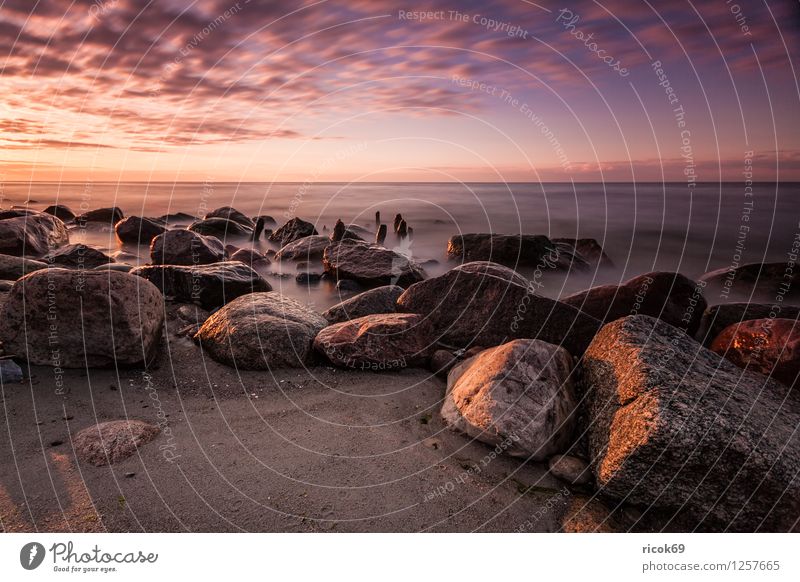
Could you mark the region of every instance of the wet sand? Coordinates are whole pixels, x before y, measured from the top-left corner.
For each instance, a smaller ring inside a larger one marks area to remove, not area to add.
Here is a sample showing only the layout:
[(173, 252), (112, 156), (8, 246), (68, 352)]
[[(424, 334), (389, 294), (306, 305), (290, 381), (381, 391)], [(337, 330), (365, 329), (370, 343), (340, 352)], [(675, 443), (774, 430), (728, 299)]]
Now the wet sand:
[[(446, 383), (420, 368), (384, 373), (338, 370), (322, 365), (304, 370), (281, 370), (274, 372), (239, 372), (210, 360), (192, 341), (174, 333), (183, 323), (170, 317), (161, 355), (151, 370), (66, 370), (62, 380), (70, 392), (60, 395), (53, 368), (30, 367), (31, 379), (2, 387), (3, 409), (0, 445), (0, 515), (5, 531), (256, 531), (260, 532), (369, 531), (557, 531), (571, 494), (542, 466), (501, 455), (484, 462), (494, 449), (446, 429), (438, 415)], [(162, 424), (162, 433), (133, 456), (108, 468), (78, 463), (70, 443), (78, 431), (97, 422), (127, 418)]]

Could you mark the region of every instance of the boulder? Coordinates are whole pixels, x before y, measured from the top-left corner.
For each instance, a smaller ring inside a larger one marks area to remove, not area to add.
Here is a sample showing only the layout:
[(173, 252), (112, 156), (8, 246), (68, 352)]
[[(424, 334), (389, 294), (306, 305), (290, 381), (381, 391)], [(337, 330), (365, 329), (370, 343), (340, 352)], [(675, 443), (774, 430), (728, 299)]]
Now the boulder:
[(253, 234), (251, 229), (232, 220), (221, 218), (209, 218), (195, 222), (188, 227), (188, 230), (204, 235), (215, 236), (223, 240), (227, 238), (240, 237), (249, 237)]
[(234, 261), (229, 261), (193, 267), (178, 265), (150, 265), (132, 269), (131, 274), (145, 278), (159, 288), (168, 299), (176, 301), (197, 303), (206, 309), (215, 309), (240, 296), (250, 293), (272, 291), (271, 285), (260, 275), (250, 267), (242, 263)]
[(562, 346), (574, 355), (581, 355), (601, 325), (600, 321), (567, 304), (537, 295), (535, 285), (511, 269), (491, 262), (473, 262), (461, 265), (442, 275), (410, 286), (398, 299), (398, 311), (423, 314), (430, 318), (442, 341), (451, 346), (466, 347), (477, 345), (485, 347), (496, 346), (518, 338), (536, 339)]
[(5, 351), (23, 357), (33, 364), (69, 368), (146, 365), (155, 353), (160, 340), (164, 317), (162, 295), (154, 285), (130, 274), (111, 271), (51, 269), (34, 272), (17, 281), (3, 306), (0, 321), (0, 335)]
[(248, 228), (253, 229), (256, 222), (234, 208), (228, 206), (224, 206), (216, 209), (206, 214), (205, 219), (220, 218), (230, 220)]
[(42, 261), (52, 265), (66, 268), (87, 269), (92, 269), (98, 266), (114, 262), (114, 259), (102, 252), (86, 245), (78, 243), (65, 245), (51, 251), (42, 257)]
[(48, 267), (47, 263), (35, 260), (14, 256), (0, 254), (0, 280), (14, 281), (29, 273), (39, 270), (44, 269)]
[(448, 425), (480, 441), (493, 445), (511, 441), (507, 449), (508, 454), (540, 461), (562, 452), (572, 444), (576, 403), (575, 391), (570, 377), (573, 364), (571, 355), (562, 348), (539, 340), (519, 339), (487, 350), (453, 368), (448, 375), (448, 385), (441, 413)]
[(686, 330), (690, 335), (694, 335), (699, 327), (702, 316), (707, 304), (702, 291), (704, 285), (697, 283), (678, 273), (662, 272), (651, 272), (634, 278), (620, 285), (605, 285), (596, 287), (562, 298), (561, 301), (605, 322), (609, 322), (630, 315), (642, 314), (658, 318), (676, 327)]
[(755, 263), (742, 265), (734, 268), (723, 268), (707, 273), (699, 279), (707, 285), (707, 294), (709, 298), (718, 297), (722, 300), (729, 300), (732, 294), (743, 299), (763, 299), (769, 301), (775, 301), (778, 295), (782, 298), (797, 296), (800, 291), (800, 286), (796, 280), (800, 271), (794, 263), (781, 263)]
[(323, 256), (323, 265), (326, 272), (336, 279), (346, 279), (353, 280), (365, 286), (399, 285), (404, 287), (424, 279), (424, 271), (411, 259), (401, 254), (384, 247), (359, 241), (346, 240), (333, 244), (325, 249)]
[(315, 228), (314, 225), (299, 218), (295, 217), (273, 232), (269, 236), (270, 241), (283, 247), (284, 246), (299, 239), (309, 236), (319, 234)]
[(166, 223), (150, 218), (134, 216), (130, 216), (121, 220), (115, 224), (115, 230), (116, 237), (122, 244), (145, 245), (149, 245), (153, 238), (167, 231)]
[(18, 256), (40, 256), (45, 254), (50, 250), (65, 245), (69, 243), (69, 234), (67, 228), (61, 220), (49, 214), (39, 213), (32, 213), (27, 215), (7, 218), (0, 220), (0, 253)]
[(68, 222), (74, 220), (76, 216), (72, 210), (68, 207), (64, 205), (51, 205), (44, 209), (42, 212), (49, 214), (56, 217), (65, 222)]
[(90, 222), (105, 223), (113, 227), (116, 223), (124, 218), (124, 213), (120, 208), (115, 207), (97, 209), (86, 212), (76, 217), (75, 222), (80, 224)]
[(73, 444), (76, 456), (83, 462), (99, 467), (113, 464), (129, 457), (136, 453), (138, 448), (154, 440), (161, 431), (157, 426), (138, 420), (119, 420), (100, 423), (82, 430), (74, 437)]
[(433, 331), (428, 321), (416, 314), (375, 314), (328, 326), (319, 332), (314, 341), (314, 348), (334, 364), (343, 367), (373, 370), (394, 370), (421, 364), (427, 361), (432, 345)]
[(27, 216), (33, 216), (39, 213), (35, 212), (37, 211), (17, 207), (13, 207), (15, 208), (0, 211), (0, 220), (4, 220), (10, 218), (15, 218)]
[(187, 230), (176, 229), (168, 231), (154, 238), (151, 243), (150, 252), (152, 264), (191, 265), (200, 265), (214, 263), (225, 260), (225, 252), (223, 244), (215, 237), (206, 236)]
[(384, 313), (394, 313), (396, 309), (396, 301), (403, 292), (403, 288), (395, 285), (388, 285), (369, 290), (359, 294), (328, 309), (323, 315), (326, 319), (331, 324), (359, 318), (368, 315)]
[(613, 263), (597, 240), (592, 238), (582, 238), (578, 239), (572, 238), (553, 238), (552, 242), (558, 244), (569, 244), (575, 254), (576, 253), (587, 262), (595, 266), (604, 267), (614, 267)]
[(298, 284), (302, 284), (307, 285), (318, 283), (321, 279), (321, 274), (317, 273), (306, 272), (302, 272), (295, 275), (295, 280)]
[(302, 260), (309, 261), (322, 259), (325, 249), (332, 243), (328, 237), (321, 235), (313, 235), (301, 238), (289, 243), (281, 248), (276, 255), (276, 260)]
[(198, 217), (182, 212), (176, 213), (171, 213), (160, 216), (157, 220), (172, 225), (179, 223), (186, 224), (190, 224), (196, 221)]
[(742, 368), (768, 376), (790, 387), (794, 386), (800, 373), (800, 322), (793, 319), (776, 319), (750, 320), (731, 325), (723, 330), (711, 343), (710, 349)]
[(559, 246), (543, 235), (509, 235), (484, 233), (456, 235), (450, 238), (447, 247), (447, 257), (465, 262), (480, 261), (490, 261), (512, 268), (523, 266), (554, 270), (585, 269), (589, 266), (588, 262), (575, 253), (569, 245)]
[(329, 240), (332, 242), (338, 242), (345, 239), (356, 240), (363, 240), (363, 238), (357, 234), (351, 226), (347, 226), (339, 219), (334, 226), (333, 230), (331, 232)]
[(800, 403), (787, 397), (789, 389), (777, 382), (743, 370), (709, 350), (679, 330), (659, 320), (639, 314), (609, 323), (595, 336), (583, 359), (583, 385), (587, 391), (589, 450), (597, 486), (605, 496), (650, 508), (680, 513), (693, 520), (693, 529), (718, 531), (787, 531), (796, 526), (800, 517), (800, 432)]
[(257, 370), (287, 367), (303, 367), (308, 363), (314, 338), (327, 323), (323, 317), (296, 301), (277, 293), (253, 293), (237, 298), (208, 318), (194, 337), (216, 361), (236, 368)]
[(706, 309), (702, 316), (700, 328), (695, 336), (697, 340), (707, 346), (726, 328), (734, 324), (750, 320), (771, 318), (796, 319), (800, 316), (800, 307), (792, 306), (783, 304), (779, 306), (767, 304), (751, 303), (731, 303), (711, 306)]

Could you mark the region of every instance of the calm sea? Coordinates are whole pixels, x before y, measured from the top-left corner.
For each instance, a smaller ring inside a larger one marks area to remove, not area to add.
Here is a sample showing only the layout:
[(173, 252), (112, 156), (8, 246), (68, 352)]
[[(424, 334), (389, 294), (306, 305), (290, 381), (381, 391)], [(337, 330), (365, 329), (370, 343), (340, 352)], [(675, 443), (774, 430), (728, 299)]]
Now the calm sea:
[[(543, 234), (553, 237), (588, 237), (598, 239), (615, 264), (614, 268), (586, 274), (550, 277), (544, 292), (554, 297), (593, 285), (620, 281), (651, 270), (679, 271), (691, 277), (737, 262), (784, 261), (795, 236), (800, 235), (800, 183), (756, 184), (749, 190), (743, 183), (701, 184), (690, 190), (685, 184), (549, 183), (545, 184), (361, 183), (89, 183), (7, 183), (3, 184), (0, 207), (25, 206), (39, 210), (52, 203), (66, 204), (75, 211), (117, 205), (128, 215), (158, 216), (167, 213), (184, 212), (198, 217), (217, 207), (231, 205), (249, 215), (269, 214), (280, 224), (295, 215), (329, 229), (337, 219), (375, 229), (375, 212), (380, 211), (383, 222), (391, 223), (395, 214), (400, 212), (414, 230), (414, 238), (404, 251), (419, 260), (435, 259), (440, 263), (426, 268), (431, 276), (450, 268), (445, 257), (446, 239), (457, 233), (482, 232)], [(294, 283), (294, 265), (274, 265), (274, 272), (290, 273), (292, 277), (273, 277), (270, 282), (283, 292), (323, 309), (338, 300), (327, 283), (305, 287)], [(73, 237), (108, 252), (120, 250), (111, 231), (91, 230)], [(401, 245), (390, 233), (386, 246)], [(147, 262), (147, 248), (138, 251), (142, 261)], [(261, 250), (269, 248), (268, 243), (260, 243)], [(243, 247), (250, 243), (231, 240)]]

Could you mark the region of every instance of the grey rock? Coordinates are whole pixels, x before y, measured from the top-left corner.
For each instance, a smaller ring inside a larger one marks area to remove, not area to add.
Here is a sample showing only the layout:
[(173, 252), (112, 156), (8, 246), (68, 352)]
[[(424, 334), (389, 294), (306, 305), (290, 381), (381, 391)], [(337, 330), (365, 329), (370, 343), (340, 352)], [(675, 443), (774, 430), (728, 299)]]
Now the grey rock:
[(188, 228), (188, 230), (204, 235), (214, 236), (224, 241), (229, 238), (250, 238), (253, 234), (252, 229), (232, 220), (221, 218), (208, 218), (191, 224)]
[(541, 461), (564, 450), (571, 444), (575, 420), (576, 399), (574, 387), (570, 376), (573, 364), (571, 355), (562, 348), (537, 340), (515, 340), (506, 344), (486, 350), (452, 369), (448, 375), (448, 387), (441, 413), (448, 425), (478, 440), (493, 445), (507, 444), (506, 449), (509, 454)]
[(217, 361), (236, 368), (257, 370), (290, 367), (303, 367), (308, 363), (314, 338), (327, 324), (324, 318), (296, 301), (276, 293), (252, 293), (235, 299), (208, 318), (195, 336), (205, 350)]
[(136, 216), (131, 216), (121, 220), (114, 225), (116, 237), (122, 244), (145, 245), (150, 245), (153, 238), (167, 231), (166, 223), (149, 218)]
[(21, 382), (24, 378), (22, 370), (19, 365), (10, 359), (4, 358), (0, 360), (0, 383), (5, 384)]
[(79, 224), (90, 223), (105, 223), (112, 227), (119, 221), (124, 218), (124, 213), (119, 207), (111, 207), (109, 208), (102, 208), (89, 211), (80, 215), (75, 218), (75, 222)]
[(477, 261), (489, 261), (513, 268), (522, 266), (537, 267), (543, 270), (587, 269), (590, 264), (577, 254), (570, 245), (560, 246), (544, 235), (510, 235), (486, 233), (475, 233), (452, 236), (448, 242), (447, 249), (448, 258), (466, 262)]
[(135, 454), (139, 448), (155, 439), (161, 431), (157, 426), (138, 420), (117, 420), (98, 424), (81, 430), (74, 439), (73, 444), (77, 457), (83, 462), (99, 467), (113, 464), (121, 461)]
[(679, 330), (659, 320), (641, 315), (627, 317), (606, 325), (596, 336), (583, 357), (583, 384), (588, 392), (589, 450), (597, 485), (605, 496), (654, 509), (684, 514), (697, 530), (730, 531), (787, 531), (797, 526), (800, 515), (800, 433), (800, 402), (789, 397), (785, 386), (757, 374), (744, 371), (705, 348)]
[(6, 299), (0, 317), (0, 338), (7, 353), (14, 353), (34, 364), (68, 368), (120, 366), (147, 364), (155, 355), (160, 339), (164, 319), (162, 295), (155, 286), (129, 274), (110, 271), (51, 269), (34, 272), (17, 281)]
[(206, 309), (214, 309), (223, 305), (238, 297), (249, 293), (271, 291), (271, 286), (262, 276), (245, 264), (233, 261), (217, 263), (194, 267), (175, 265), (154, 265), (139, 267), (131, 271), (132, 274), (145, 278), (156, 286), (167, 297), (179, 302), (195, 302)]
[(0, 254), (5, 254), (17, 256), (42, 256), (52, 249), (60, 247), (69, 243), (69, 232), (61, 220), (49, 214), (39, 213), (30, 213), (25, 215), (0, 219)]
[(587, 462), (579, 458), (569, 455), (555, 455), (548, 460), (548, 468), (550, 473), (560, 479), (573, 485), (585, 485), (590, 483), (593, 479), (591, 468)]
[(296, 217), (292, 219), (276, 230), (269, 235), (269, 240), (277, 245), (284, 246), (301, 238), (319, 234), (313, 224)]
[(114, 262), (113, 258), (98, 250), (83, 244), (67, 244), (51, 251), (42, 257), (42, 261), (49, 264), (65, 268), (86, 269), (93, 269), (99, 266)]
[(301, 260), (308, 261), (319, 260), (323, 257), (324, 251), (331, 243), (328, 237), (321, 235), (313, 235), (301, 238), (289, 243), (280, 249), (276, 255), (276, 259), (281, 261), (288, 260), (296, 261)]
[(65, 222), (68, 222), (74, 220), (76, 216), (72, 210), (68, 207), (64, 205), (51, 205), (44, 209), (42, 212), (49, 214), (56, 217)]
[(20, 257), (0, 254), (0, 280), (14, 281), (31, 272), (47, 268), (47, 263), (35, 260), (22, 258)]
[(239, 211), (229, 206), (223, 206), (225, 207), (218, 208), (206, 214), (205, 219), (217, 218), (221, 218), (233, 221), (252, 230), (255, 225), (255, 221), (254, 221)]
[(424, 279), (424, 271), (411, 259), (401, 254), (377, 245), (347, 239), (326, 248), (323, 257), (324, 270), (337, 279), (350, 279), (366, 286), (395, 285), (406, 286)]

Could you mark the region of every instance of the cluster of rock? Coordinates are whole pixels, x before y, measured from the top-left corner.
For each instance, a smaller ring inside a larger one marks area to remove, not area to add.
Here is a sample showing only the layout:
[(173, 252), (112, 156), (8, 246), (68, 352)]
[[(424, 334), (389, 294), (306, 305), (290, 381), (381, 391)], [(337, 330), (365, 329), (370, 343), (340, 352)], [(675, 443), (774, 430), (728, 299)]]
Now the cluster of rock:
[[(49, 208), (50, 212), (8, 211), (0, 215), (0, 277), (14, 281), (1, 308), (0, 331), (3, 352), (36, 364), (58, 367), (146, 366), (158, 352), (165, 320), (164, 300), (191, 303), (211, 312), (190, 333), (206, 355), (224, 365), (253, 371), (324, 364), (350, 369), (384, 371), (424, 365), (447, 380), (441, 415), (454, 430), (528, 460), (547, 463), (553, 475), (600, 499), (638, 506), (644, 514), (665, 512), (693, 529), (749, 531), (796, 529), (800, 512), (800, 401), (795, 386), (800, 369), (800, 339), (797, 329), (798, 308), (765, 304), (707, 305), (708, 289), (723, 275), (711, 273), (696, 283), (679, 273), (651, 272), (617, 285), (596, 287), (556, 300), (537, 294), (537, 286), (510, 267), (520, 265), (544, 269), (588, 269), (610, 263), (595, 241), (532, 236), (464, 235), (451, 239), (447, 253), (466, 262), (432, 279), (410, 258), (368, 240), (372, 233), (339, 221), (328, 236), (318, 234), (314, 225), (296, 217), (267, 235), (281, 247), (274, 260), (321, 264), (325, 276), (368, 289), (320, 314), (274, 291), (256, 267), (270, 260), (256, 251), (223, 244), (228, 236), (258, 237), (270, 217), (249, 218), (227, 206), (184, 228), (170, 228), (173, 217), (150, 218), (126, 217), (116, 208), (69, 218), (65, 208)], [(111, 223), (121, 242), (150, 245), (150, 263), (126, 273), (99, 269), (114, 259), (82, 245), (71, 245), (63, 218)], [(77, 438), (85, 462), (100, 465), (123, 458), (159, 434), (157, 428), (135, 424), (90, 427)], [(753, 278), (753, 268), (724, 274), (725, 287), (783, 289)], [(782, 279), (785, 266), (766, 269)]]

